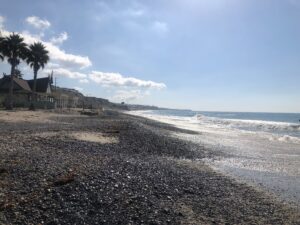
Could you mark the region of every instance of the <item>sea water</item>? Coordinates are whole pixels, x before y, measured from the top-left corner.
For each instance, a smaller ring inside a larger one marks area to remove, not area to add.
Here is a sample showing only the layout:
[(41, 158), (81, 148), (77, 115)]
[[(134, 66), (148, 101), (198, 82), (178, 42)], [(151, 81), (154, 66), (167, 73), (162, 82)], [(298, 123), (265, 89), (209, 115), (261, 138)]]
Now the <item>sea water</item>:
[(134, 111), (130, 113), (163, 122), (171, 124), (180, 128), (196, 131), (200, 134), (195, 135), (187, 134), (183, 132), (173, 133), (176, 137), (191, 141), (205, 146), (213, 151), (224, 153), (224, 157), (209, 159), (205, 161), (218, 170), (229, 175), (255, 185), (258, 185), (275, 194), (283, 200), (295, 203), (300, 206), (300, 113), (263, 113), (241, 112), (215, 112), (184, 110), (148, 110), (146, 111)]
[(150, 116), (154, 117), (158, 117), (163, 116), (160, 118), (166, 117), (166, 119), (177, 121), (177, 122), (181, 120), (185, 121), (189, 121), (191, 123), (202, 124), (226, 128), (230, 128), (243, 130), (254, 131), (261, 132), (259, 131), (269, 132), (275, 134), (279, 134), (294, 137), (300, 137), (300, 113), (270, 113), (238, 112), (213, 112), (203, 111), (181, 110), (171, 110), (156, 110), (142, 111), (141, 114)]

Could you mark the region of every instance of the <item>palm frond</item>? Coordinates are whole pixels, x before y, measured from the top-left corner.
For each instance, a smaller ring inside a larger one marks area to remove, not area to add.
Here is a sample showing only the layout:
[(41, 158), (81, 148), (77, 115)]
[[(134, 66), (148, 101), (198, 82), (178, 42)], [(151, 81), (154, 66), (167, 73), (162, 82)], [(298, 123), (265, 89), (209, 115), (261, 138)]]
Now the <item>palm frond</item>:
[(50, 58), (49, 57), (49, 52), (48, 52), (43, 44), (39, 42), (38, 42), (29, 46), (29, 55), (28, 53), (26, 62), (30, 65), (31, 68), (39, 70), (40, 68), (44, 68), (45, 64), (47, 64)]
[(27, 48), (27, 44), (24, 41), (23, 37), (19, 36), (21, 35), (15, 34), (13, 33), (7, 37), (3, 38), (1, 42), (1, 53), (3, 57), (7, 58), (9, 63), (19, 62), (15, 59), (23, 59), (23, 61), (26, 57), (26, 54), (28, 50)]

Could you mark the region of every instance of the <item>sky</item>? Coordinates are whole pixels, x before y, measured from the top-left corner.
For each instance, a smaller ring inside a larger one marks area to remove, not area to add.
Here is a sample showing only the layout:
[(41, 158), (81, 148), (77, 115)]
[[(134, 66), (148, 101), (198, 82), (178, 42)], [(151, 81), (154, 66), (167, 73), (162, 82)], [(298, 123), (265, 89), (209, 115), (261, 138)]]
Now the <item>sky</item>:
[[(163, 107), (211, 111), (287, 112), (300, 112), (300, 0), (91, 0), (87, 1), (79, 0), (29, 0), (25, 1), (9, 0), (0, 0), (0, 28), (3, 35), (7, 35), (11, 32), (21, 33), (28, 45), (38, 41), (43, 42), (49, 52), (51, 60), (45, 68), (39, 72), (39, 77), (46, 76), (53, 71), (58, 86), (74, 88), (89, 96), (106, 98), (114, 102), (154, 105)], [(18, 66), (27, 80), (33, 78), (33, 72), (24, 62)], [(0, 73), (10, 73), (10, 66), (5, 62), (0, 62)]]

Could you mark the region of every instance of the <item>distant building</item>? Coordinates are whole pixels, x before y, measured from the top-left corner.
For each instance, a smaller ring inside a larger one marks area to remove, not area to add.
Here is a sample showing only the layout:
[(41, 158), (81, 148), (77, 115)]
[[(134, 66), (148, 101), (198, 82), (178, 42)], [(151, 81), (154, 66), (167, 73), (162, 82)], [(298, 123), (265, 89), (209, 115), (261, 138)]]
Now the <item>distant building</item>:
[(55, 87), (55, 89), (52, 94), (55, 98), (56, 102), (56, 107), (59, 108), (75, 108), (82, 107), (82, 103), (84, 98), (83, 94), (78, 91), (74, 89), (69, 88)]

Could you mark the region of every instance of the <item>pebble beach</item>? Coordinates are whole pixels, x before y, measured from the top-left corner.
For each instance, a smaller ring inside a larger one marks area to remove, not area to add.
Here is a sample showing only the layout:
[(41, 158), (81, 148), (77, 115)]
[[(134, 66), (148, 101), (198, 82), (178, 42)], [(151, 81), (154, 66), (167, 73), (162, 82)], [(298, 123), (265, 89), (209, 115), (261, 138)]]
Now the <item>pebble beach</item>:
[(0, 111), (0, 224), (143, 224), (300, 224), (300, 209), (281, 202), (273, 195), (216, 171), (200, 159), (212, 159), (222, 154), (204, 146), (177, 138), (171, 134), (178, 133), (190, 134), (193, 132), (162, 123), (139, 117), (118, 112), (109, 112), (94, 116), (81, 115), (77, 112), (22, 111), (10, 112)]

